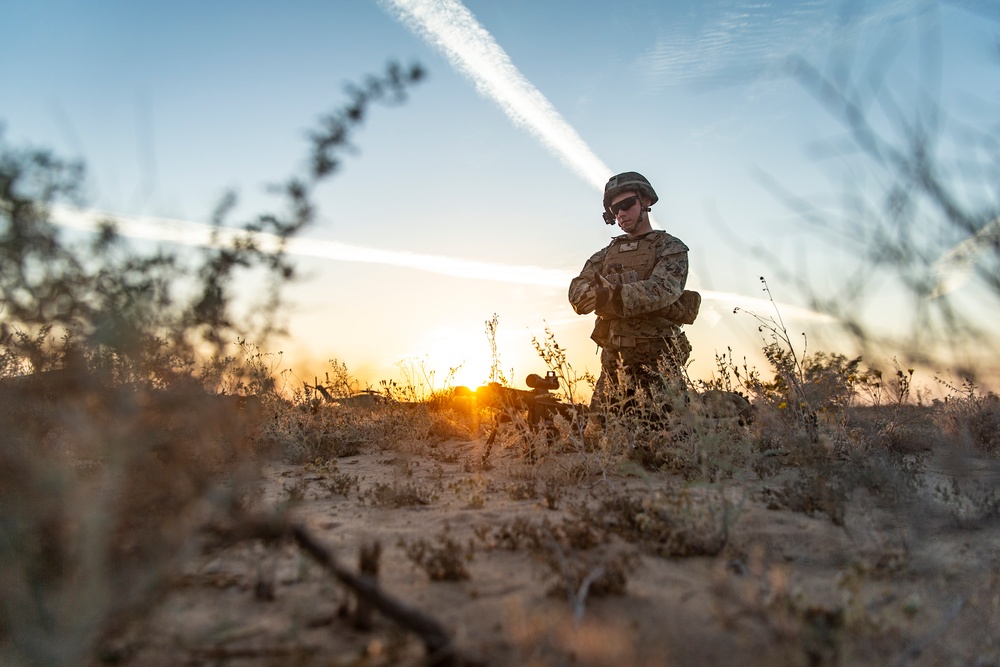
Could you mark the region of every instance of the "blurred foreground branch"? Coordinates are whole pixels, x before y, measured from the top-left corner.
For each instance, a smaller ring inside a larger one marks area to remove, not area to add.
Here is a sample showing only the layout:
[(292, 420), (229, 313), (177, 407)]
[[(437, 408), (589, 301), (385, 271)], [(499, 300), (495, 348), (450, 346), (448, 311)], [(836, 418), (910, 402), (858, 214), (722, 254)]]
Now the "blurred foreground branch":
[[(823, 252), (843, 248), (830, 291), (816, 285), (815, 276), (786, 268), (782, 276), (797, 285), (814, 309), (835, 316), (863, 351), (874, 345), (899, 349), (912, 360), (927, 362), (949, 354), (962, 374), (974, 378), (985, 352), (997, 353), (993, 323), (1000, 296), (1000, 133), (993, 114), (975, 116), (971, 110), (947, 109), (941, 77), (950, 75), (942, 66), (942, 31), (936, 12), (928, 11), (913, 19), (918, 25), (912, 65), (919, 77), (914, 82), (907, 68), (897, 65), (897, 33), (868, 53), (840, 52), (824, 70), (800, 57), (788, 60), (787, 71), (831, 116), (844, 133), (810, 147), (814, 157), (834, 166), (840, 190), (833, 205), (790, 192), (766, 174), (761, 181), (819, 236), (824, 237)], [(785, 262), (765, 248), (757, 248), (772, 267), (785, 267)]]

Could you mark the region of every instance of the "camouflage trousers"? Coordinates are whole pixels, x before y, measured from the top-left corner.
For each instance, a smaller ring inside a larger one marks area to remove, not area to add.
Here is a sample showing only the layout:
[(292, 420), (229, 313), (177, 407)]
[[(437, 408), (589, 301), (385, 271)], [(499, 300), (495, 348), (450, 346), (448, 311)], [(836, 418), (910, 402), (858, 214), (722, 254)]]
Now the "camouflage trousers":
[(619, 381), (624, 380), (625, 389), (621, 397), (628, 399), (639, 387), (648, 391), (656, 382), (683, 392), (687, 385), (682, 371), (689, 358), (692, 348), (685, 333), (681, 332), (674, 338), (645, 339), (637, 340), (634, 346), (624, 347), (603, 347), (601, 354), (602, 370), (591, 401), (591, 408), (599, 409), (608, 405), (611, 398), (616, 395)]

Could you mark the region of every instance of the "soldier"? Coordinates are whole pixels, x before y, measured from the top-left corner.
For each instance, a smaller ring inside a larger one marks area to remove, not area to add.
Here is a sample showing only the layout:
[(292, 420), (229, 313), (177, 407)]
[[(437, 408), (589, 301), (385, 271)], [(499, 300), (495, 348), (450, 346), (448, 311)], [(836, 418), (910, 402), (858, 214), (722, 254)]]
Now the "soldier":
[(637, 172), (625, 172), (612, 177), (605, 187), (603, 202), (605, 223), (618, 225), (625, 234), (615, 237), (608, 246), (593, 255), (569, 286), (569, 300), (577, 314), (596, 312), (597, 318), (592, 337), (601, 348), (602, 369), (591, 404), (595, 408), (605, 403), (618, 376), (618, 365), (622, 365), (631, 388), (646, 387), (663, 376), (656, 372), (661, 359), (668, 373), (662, 379), (680, 389), (684, 387), (683, 369), (691, 353), (691, 346), (680, 326), (693, 322), (700, 304), (700, 294), (685, 290), (688, 271), (688, 247), (680, 240), (661, 230), (653, 230), (649, 218), (650, 208), (659, 198), (647, 179)]

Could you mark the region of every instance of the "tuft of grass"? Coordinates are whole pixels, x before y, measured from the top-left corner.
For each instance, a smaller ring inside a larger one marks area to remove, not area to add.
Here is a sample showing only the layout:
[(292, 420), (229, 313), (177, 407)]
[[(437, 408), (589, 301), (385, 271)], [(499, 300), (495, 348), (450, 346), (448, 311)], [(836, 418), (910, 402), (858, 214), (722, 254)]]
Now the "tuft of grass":
[(826, 515), (834, 525), (844, 526), (845, 507), (849, 492), (842, 480), (830, 476), (819, 470), (811, 469), (777, 487), (770, 486), (762, 488), (762, 497), (769, 509), (785, 509), (806, 514), (821, 513)]
[(336, 473), (329, 478), (324, 484), (324, 488), (333, 496), (341, 496), (348, 497), (352, 488), (356, 493), (360, 493), (360, 481), (358, 475), (353, 475), (345, 473)]
[(397, 508), (431, 504), (438, 498), (434, 491), (412, 482), (404, 483), (377, 483), (359, 494), (359, 498), (363, 501), (378, 507)]
[(575, 551), (565, 553), (557, 543), (551, 542), (545, 551), (543, 561), (556, 577), (548, 592), (550, 596), (566, 597), (576, 612), (578, 617), (582, 616), (584, 603), (588, 597), (620, 596), (625, 594), (629, 571), (636, 565), (638, 558), (634, 551), (621, 551), (603, 554)]
[(731, 529), (738, 517), (738, 510), (726, 497), (722, 490), (707, 488), (697, 489), (686, 487), (681, 489), (658, 491), (639, 496), (620, 493), (602, 501), (600, 513), (607, 528), (617, 533), (630, 542), (644, 545), (657, 555), (668, 557), (681, 557), (715, 555), (721, 552), (728, 542)]
[(399, 545), (404, 551), (407, 557), (426, 572), (431, 581), (461, 581), (471, 578), (466, 564), (474, 558), (475, 550), (471, 542), (464, 545), (451, 535), (450, 529), (447, 525), (431, 540), (420, 538), (410, 541), (401, 539)]

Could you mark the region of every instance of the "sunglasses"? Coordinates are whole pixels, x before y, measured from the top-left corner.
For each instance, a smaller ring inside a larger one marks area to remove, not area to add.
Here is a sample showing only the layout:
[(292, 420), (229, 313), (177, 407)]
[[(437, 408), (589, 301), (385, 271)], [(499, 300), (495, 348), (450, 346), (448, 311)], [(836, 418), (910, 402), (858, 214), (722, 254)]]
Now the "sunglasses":
[(632, 196), (610, 205), (609, 209), (613, 215), (617, 216), (620, 211), (631, 209), (638, 201), (638, 196)]

